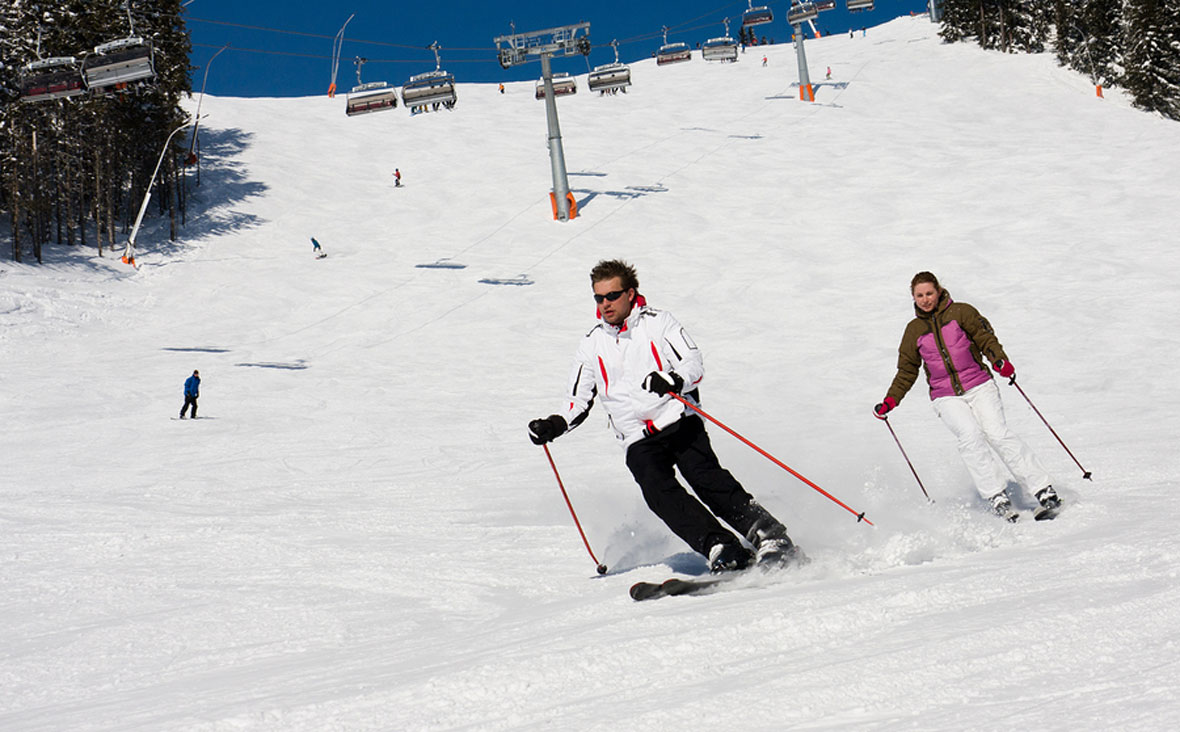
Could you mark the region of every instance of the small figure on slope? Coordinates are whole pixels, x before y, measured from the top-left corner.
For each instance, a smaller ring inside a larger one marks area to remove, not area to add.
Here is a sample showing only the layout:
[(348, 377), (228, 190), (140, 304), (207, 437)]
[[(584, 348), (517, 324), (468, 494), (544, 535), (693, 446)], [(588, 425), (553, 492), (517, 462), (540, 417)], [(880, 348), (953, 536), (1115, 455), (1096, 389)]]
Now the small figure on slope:
[(934, 411), (957, 439), (959, 452), (979, 494), (999, 516), (1014, 522), (1018, 517), (1005, 490), (1009, 471), (1036, 499), (1044, 511), (1055, 511), (1061, 505), (1049, 475), (1027, 444), (1006, 425), (999, 390), (983, 359), (988, 358), (1002, 378), (1012, 377), (1015, 372), (989, 322), (970, 304), (954, 301), (932, 273), (924, 271), (913, 276), (911, 290), (916, 317), (908, 324), (899, 347), (897, 372), (885, 398), (873, 410), (880, 419), (897, 406), (916, 381), (920, 370), (925, 372)]
[(399, 169), (395, 168), (394, 176), (395, 180), (395, 187), (401, 187), (402, 183), (401, 182), (401, 175)]
[(326, 252), (323, 251), (321, 246), (319, 242), (313, 237), (311, 237), (311, 242), (313, 246), (313, 252), (317, 259), (327, 257)]
[(199, 396), (200, 382), (199, 371), (195, 369), (191, 376), (187, 378), (184, 384), (184, 404), (180, 412), (180, 419), (185, 419), (186, 412), (191, 405), (191, 418), (197, 418), (197, 400)]
[[(704, 375), (703, 360), (696, 345), (671, 313), (649, 307), (640, 292), (635, 268), (620, 260), (600, 261), (589, 274), (600, 321), (581, 341), (571, 371), (563, 412), (529, 422), (530, 440), (543, 445), (584, 422), (596, 400), (602, 404), (625, 452), (625, 462), (639, 486), (647, 505), (674, 533), (707, 559), (713, 572), (743, 569), (755, 561), (762, 565), (783, 565), (801, 558), (784, 525), (763, 508), (717, 460), (701, 417), (670, 393), (699, 405), (699, 387)], [(692, 489), (692, 494), (676, 479), (676, 468)], [(738, 537), (744, 537), (757, 551), (752, 553)]]

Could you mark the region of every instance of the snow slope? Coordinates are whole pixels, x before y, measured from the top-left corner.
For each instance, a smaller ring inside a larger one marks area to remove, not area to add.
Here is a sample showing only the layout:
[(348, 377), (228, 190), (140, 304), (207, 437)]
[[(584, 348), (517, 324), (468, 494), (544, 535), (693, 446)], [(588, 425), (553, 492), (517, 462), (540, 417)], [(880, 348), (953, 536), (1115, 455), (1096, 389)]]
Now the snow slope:
[[(567, 165), (582, 215), (568, 224), (551, 221), (544, 113), (529, 84), (460, 86), (457, 110), (411, 117), (404, 110), (346, 119), (342, 99), (204, 99), (201, 185), (182, 242), (167, 243), (166, 222), (151, 221), (140, 238), (140, 271), (87, 251), (53, 249), (49, 265), (0, 265), (0, 730), (880, 729), (1175, 729), (1180, 722), (1176, 690), (1180, 608), (1175, 444), (1180, 418), (1174, 378), (1180, 256), (1174, 251), (1180, 126), (1134, 110), (1117, 92), (1097, 100), (1089, 83), (1042, 56), (1008, 56), (941, 44), (927, 19), (905, 17), (860, 35), (807, 42), (812, 79), (834, 70), (811, 105), (796, 99), (793, 47), (749, 50), (736, 65), (636, 63), (630, 93), (601, 99), (583, 91), (559, 102)], [(634, 261), (650, 303), (674, 311), (705, 351), (704, 408), (870, 518), (872, 529), (719, 430), (710, 429), (721, 461), (787, 525), (814, 562), (779, 579), (742, 578), (731, 592), (634, 604), (628, 586), (703, 568), (645, 509), (600, 411), (551, 450), (593, 547), (612, 572), (597, 578), (542, 452), (525, 439), (525, 422), (557, 408), (576, 343), (594, 319), (587, 272), (602, 257)], [(936, 503), (927, 505), (885, 427), (869, 415), (892, 378), (897, 343), (911, 312), (906, 285), (923, 268), (990, 317), (1029, 395), (1095, 477), (1088, 483), (1014, 389), (1002, 387), (1010, 421), (1049, 466), (1071, 507), (1057, 522), (1005, 525), (984, 514), (947, 433), (917, 387), (891, 420)], [(178, 422), (182, 381), (196, 367), (202, 372), (201, 420)], [(523, 277), (532, 285), (493, 286), (480, 279)], [(308, 237), (318, 238), (330, 256), (315, 261)], [(465, 269), (419, 268), (444, 259)]]

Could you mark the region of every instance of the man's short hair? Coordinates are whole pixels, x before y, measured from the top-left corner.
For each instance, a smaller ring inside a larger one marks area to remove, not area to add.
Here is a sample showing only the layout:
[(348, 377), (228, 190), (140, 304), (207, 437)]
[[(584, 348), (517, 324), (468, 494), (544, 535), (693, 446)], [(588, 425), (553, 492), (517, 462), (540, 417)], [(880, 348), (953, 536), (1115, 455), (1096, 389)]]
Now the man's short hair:
[(601, 260), (591, 271), (590, 276), (592, 284), (617, 277), (619, 278), (623, 289), (638, 289), (639, 285), (637, 274), (633, 266), (622, 260)]

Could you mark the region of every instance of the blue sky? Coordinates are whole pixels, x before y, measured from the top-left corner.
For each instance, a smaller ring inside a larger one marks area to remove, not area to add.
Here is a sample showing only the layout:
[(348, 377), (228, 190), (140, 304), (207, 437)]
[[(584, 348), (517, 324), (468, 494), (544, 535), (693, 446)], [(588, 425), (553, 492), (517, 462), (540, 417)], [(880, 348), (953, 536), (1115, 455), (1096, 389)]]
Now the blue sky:
[[(732, 18), (731, 35), (736, 36), (742, 12), (750, 7), (745, 0), (602, 0), (578, 5), (524, 1), (459, 0), (448, 2), (396, 2), (372, 0), (350, 0), (340, 4), (261, 0), (192, 0), (184, 10), (192, 39), (193, 91), (200, 91), (208, 61), (224, 45), (230, 45), (208, 68), (207, 93), (225, 96), (306, 96), (326, 93), (331, 77), (332, 39), (351, 14), (356, 14), (345, 31), (337, 82), (338, 89), (346, 90), (356, 81), (355, 56), (367, 57), (362, 80), (402, 83), (411, 75), (434, 68), (434, 55), (426, 47), (436, 40), (442, 48), (442, 67), (455, 75), (457, 82), (495, 82), (536, 78), (541, 72), (536, 61), (505, 72), (496, 61), (494, 37), (512, 32), (511, 21), (519, 33), (590, 21), (590, 38), (595, 47), (588, 60), (593, 66), (614, 60), (609, 41), (619, 40), (620, 59), (625, 62), (649, 57), (661, 43), (661, 26), (670, 27), (669, 40), (695, 44), (723, 33), (723, 17)], [(924, 11), (927, 0), (877, 0), (874, 11), (850, 14), (838, 0), (836, 9), (821, 14), (816, 26), (833, 34), (881, 23), (900, 15)], [(785, 1), (763, 2), (754, 5), (769, 5), (776, 17), (773, 23), (757, 27), (758, 34), (781, 43), (789, 38)], [(586, 71), (587, 61), (577, 56), (555, 59), (553, 69), (578, 73)]]

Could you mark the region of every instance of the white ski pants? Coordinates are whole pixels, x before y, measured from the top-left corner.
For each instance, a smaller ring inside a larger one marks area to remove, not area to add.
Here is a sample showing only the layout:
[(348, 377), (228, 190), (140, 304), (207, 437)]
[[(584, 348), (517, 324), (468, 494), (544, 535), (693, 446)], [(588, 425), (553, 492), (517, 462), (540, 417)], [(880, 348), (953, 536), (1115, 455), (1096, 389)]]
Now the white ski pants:
[(978, 492), (985, 500), (1004, 490), (1008, 482), (1009, 471), (1032, 496), (1052, 483), (1048, 473), (1025, 442), (1006, 426), (998, 385), (994, 379), (969, 390), (962, 396), (937, 397), (932, 403), (935, 412), (957, 439), (959, 452)]

